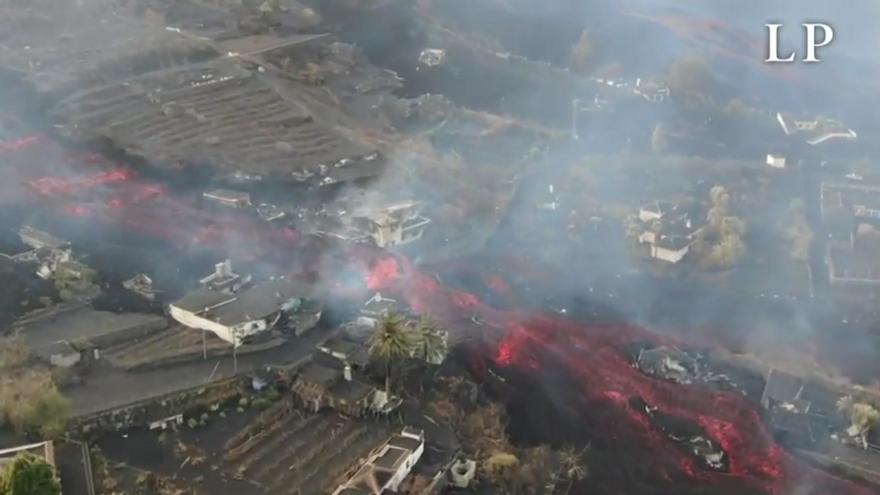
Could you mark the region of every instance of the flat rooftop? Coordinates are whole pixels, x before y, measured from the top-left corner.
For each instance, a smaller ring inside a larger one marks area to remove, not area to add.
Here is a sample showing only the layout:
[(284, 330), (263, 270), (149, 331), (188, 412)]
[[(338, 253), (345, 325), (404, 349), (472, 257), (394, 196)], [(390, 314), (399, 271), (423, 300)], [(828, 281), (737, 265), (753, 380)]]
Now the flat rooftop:
[(415, 451), (422, 443), (417, 439), (401, 435), (394, 435), (389, 441), (389, 445), (391, 445), (409, 450), (410, 451)]
[(281, 279), (273, 281), (265, 282), (243, 290), (235, 295), (207, 289), (196, 289), (171, 305), (196, 314), (202, 317), (222, 324), (233, 325), (243, 322), (267, 317), (281, 310), (284, 304), (294, 298), (305, 298), (312, 294), (311, 287), (302, 283), (285, 279)]
[(389, 445), (389, 447), (385, 449), (384, 453), (373, 461), (374, 465), (380, 468), (393, 471), (400, 465), (410, 452), (408, 450)]
[(828, 263), (832, 278), (842, 282), (846, 281), (866, 283), (880, 283), (880, 254), (875, 250), (858, 247), (851, 249), (830, 249), (828, 255)]
[(821, 198), (823, 210), (827, 209), (842, 208), (863, 208), (880, 210), (880, 187), (866, 185), (823, 183), (821, 186)]

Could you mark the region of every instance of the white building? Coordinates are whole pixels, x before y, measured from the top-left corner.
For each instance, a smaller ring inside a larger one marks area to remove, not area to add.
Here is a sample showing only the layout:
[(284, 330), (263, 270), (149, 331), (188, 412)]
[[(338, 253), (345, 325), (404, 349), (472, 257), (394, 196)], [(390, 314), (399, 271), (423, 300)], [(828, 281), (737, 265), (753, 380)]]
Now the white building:
[(650, 253), (653, 258), (671, 263), (679, 263), (689, 251), (690, 247), (695, 241), (689, 237), (664, 237), (650, 245)]
[(394, 299), (385, 297), (379, 292), (378, 292), (365, 302), (361, 311), (362, 315), (366, 318), (372, 320), (369, 322), (371, 326), (375, 325), (377, 320), (383, 318), (396, 311), (398, 302)]
[(297, 308), (306, 292), (300, 285), (286, 280), (281, 279), (258, 285), (236, 294), (199, 288), (169, 306), (170, 316), (180, 323), (188, 327), (211, 332), (237, 347), (247, 338), (273, 328), (284, 313)]
[(376, 245), (383, 248), (398, 245), (408, 244), (422, 238), (425, 226), (431, 221), (420, 214), (421, 203), (416, 201), (406, 201), (379, 209), (364, 209), (353, 213), (353, 222), (356, 229), (364, 233), (373, 239)]
[(446, 59), (446, 51), (442, 49), (432, 49), (425, 49), (421, 52), (418, 60), (421, 65), (429, 67), (434, 67), (442, 65)]
[(249, 274), (243, 276), (233, 271), (231, 260), (227, 260), (216, 264), (213, 272), (200, 280), (200, 284), (204, 287), (211, 290), (217, 291), (236, 292), (251, 281), (251, 277)]
[(805, 141), (810, 145), (814, 146), (833, 141), (851, 141), (857, 139), (857, 133), (840, 122), (835, 120), (823, 117), (818, 117), (811, 119), (800, 119), (786, 113), (777, 113), (777, 120), (786, 135), (791, 136), (799, 135), (804, 137)]
[(655, 201), (657, 200), (644, 203), (640, 207), (638, 215), (639, 219), (643, 222), (650, 222), (650, 221), (667, 219), (677, 214), (682, 215), (681, 210), (677, 204), (669, 201)]
[(656, 81), (638, 78), (632, 92), (648, 101), (655, 103), (662, 103), (668, 100), (671, 96), (671, 92), (669, 87)]
[(46, 232), (34, 228), (30, 226), (24, 226), (19, 231), (19, 236), (22, 242), (34, 249), (67, 249), (71, 244), (67, 241), (56, 237)]
[[(645, 225), (638, 238), (640, 243), (649, 245), (650, 257), (663, 261), (674, 263), (678, 263), (687, 255), (701, 228), (694, 227), (688, 215), (680, 212), (676, 209), (672, 210), (663, 209), (661, 202), (654, 202), (657, 207), (643, 206), (640, 210), (639, 219), (648, 219), (643, 221)], [(671, 215), (670, 211), (675, 211), (677, 215)]]
[(347, 482), (341, 485), (334, 491), (332, 495), (379, 495), (390, 492), (395, 493), (424, 453), (424, 431), (405, 426), (400, 434), (392, 436), (385, 444), (378, 448)]
[(216, 190), (207, 191), (202, 194), (204, 198), (216, 204), (232, 208), (238, 208), (242, 209), (252, 206), (250, 195), (245, 192), (235, 191), (223, 189), (214, 189)]
[(783, 155), (773, 154), (768, 154), (766, 158), (766, 164), (773, 168), (782, 169), (786, 168), (786, 159)]

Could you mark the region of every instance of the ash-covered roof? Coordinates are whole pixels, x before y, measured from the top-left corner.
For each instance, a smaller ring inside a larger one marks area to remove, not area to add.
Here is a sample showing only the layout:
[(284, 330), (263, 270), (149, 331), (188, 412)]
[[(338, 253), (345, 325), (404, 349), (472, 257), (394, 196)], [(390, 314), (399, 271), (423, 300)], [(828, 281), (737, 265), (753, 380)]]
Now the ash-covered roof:
[(420, 440), (407, 436), (399, 435), (395, 435), (390, 439), (388, 443), (393, 446), (397, 447), (411, 451), (415, 451), (422, 443)]
[(374, 464), (377, 467), (389, 470), (394, 470), (406, 457), (410, 452), (410, 450), (392, 446), (388, 447), (384, 453), (375, 459)]
[(852, 249), (843, 249), (833, 248), (828, 250), (827, 261), (832, 279), (832, 282), (839, 281), (867, 283), (876, 284), (880, 283), (880, 256), (875, 249), (872, 249), (868, 246), (862, 246), (857, 242)]
[(182, 298), (172, 303), (172, 305), (189, 312), (196, 313), (204, 312), (219, 305), (228, 304), (235, 300), (235, 295), (207, 289), (198, 289), (188, 293)]
[(676, 251), (682, 250), (692, 244), (695, 241), (689, 237), (678, 235), (662, 235), (660, 239), (655, 244), (659, 247), (665, 249)]
[(253, 286), (236, 294), (232, 294), (206, 289), (196, 289), (171, 305), (184, 310), (198, 314), (202, 317), (226, 325), (231, 326), (268, 317), (282, 310), (285, 304), (295, 298), (307, 298), (311, 293), (311, 287), (302, 283), (286, 279), (278, 279)]
[(782, 402), (792, 403), (798, 399), (803, 388), (803, 382), (800, 378), (776, 369), (771, 369), (768, 375), (762, 399), (764, 400), (771, 399), (775, 401)]
[(313, 361), (305, 364), (298, 370), (299, 377), (303, 381), (320, 385), (324, 387), (330, 386), (337, 380), (341, 379), (342, 375), (341, 371)]
[(234, 302), (220, 307), (213, 311), (209, 312), (209, 316), (212, 320), (229, 325), (264, 318), (281, 310), (282, 305), (294, 298), (304, 298), (311, 294), (311, 290), (307, 285), (284, 279), (260, 284), (240, 292)]

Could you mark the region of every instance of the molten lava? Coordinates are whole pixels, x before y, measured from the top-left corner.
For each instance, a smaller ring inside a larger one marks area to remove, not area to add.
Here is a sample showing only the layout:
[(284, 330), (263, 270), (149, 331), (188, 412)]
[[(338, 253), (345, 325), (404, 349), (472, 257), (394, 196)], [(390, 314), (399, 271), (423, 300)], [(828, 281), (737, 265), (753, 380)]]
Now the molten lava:
[(19, 139), (8, 141), (0, 141), (0, 153), (7, 152), (24, 150), (24, 149), (32, 147), (45, 141), (46, 137), (42, 135), (33, 135), (31, 136), (27, 136)]
[(50, 197), (62, 194), (72, 194), (79, 191), (91, 189), (98, 186), (122, 182), (126, 182), (134, 178), (135, 174), (129, 169), (122, 167), (116, 167), (87, 177), (66, 179), (54, 177), (45, 177), (32, 181), (30, 185), (42, 195)]
[[(333, 263), (350, 263), (354, 270), (362, 270), (366, 289), (386, 292), (407, 303), (414, 312), (429, 312), (450, 323), (450, 328), (474, 328), (474, 336), (493, 351), (478, 364), (537, 376), (560, 365), (577, 386), (572, 392), (582, 396), (584, 422), (597, 417), (606, 419), (592, 430), (609, 442), (629, 442), (640, 446), (655, 475), (648, 482), (668, 488), (667, 493), (675, 493), (679, 483), (693, 483), (708, 487), (736, 484), (740, 493), (783, 494), (797, 487), (812, 486), (803, 494), (824, 495), (866, 494), (870, 491), (801, 465), (776, 445), (753, 407), (738, 393), (715, 391), (700, 385), (682, 385), (648, 376), (632, 366), (627, 350), (633, 343), (669, 343), (649, 331), (624, 325), (581, 325), (559, 318), (513, 310), (500, 310), (484, 303), (474, 294), (444, 287), (437, 278), (414, 268), (405, 258), (362, 246), (335, 246), (316, 253), (318, 258), (333, 250)], [(112, 166), (91, 156), (81, 164), (90, 170), (73, 178), (41, 177), (28, 182), (43, 200), (51, 197), (51, 206), (61, 214), (85, 218), (169, 241), (185, 248), (195, 245), (215, 247), (233, 255), (288, 264), (285, 268), (296, 272), (296, 263), (326, 267), (303, 252), (308, 247), (293, 229), (276, 229), (252, 216), (236, 212), (219, 213), (202, 210), (172, 195), (159, 185), (140, 180), (129, 168)], [(699, 426), (713, 444), (720, 446), (727, 457), (727, 472), (710, 471), (696, 465), (693, 458), (652, 422), (645, 412), (633, 406), (633, 397), (671, 417), (682, 418)], [(483, 278), (493, 293), (510, 293), (509, 285), (498, 276)], [(37, 145), (40, 141), (32, 139), (13, 144), (0, 142), (0, 151)], [(351, 272), (340, 268), (339, 274)]]
[(392, 287), (399, 278), (401, 274), (399, 265), (396, 259), (390, 256), (381, 259), (370, 269), (366, 276), (365, 282), (368, 289), (372, 291), (380, 291)]

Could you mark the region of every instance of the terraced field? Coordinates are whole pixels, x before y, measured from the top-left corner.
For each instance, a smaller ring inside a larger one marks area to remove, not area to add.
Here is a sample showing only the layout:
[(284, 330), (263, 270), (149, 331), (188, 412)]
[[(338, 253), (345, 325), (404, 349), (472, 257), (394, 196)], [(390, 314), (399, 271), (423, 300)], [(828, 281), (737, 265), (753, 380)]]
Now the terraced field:
[[(230, 345), (208, 331), (205, 336), (205, 346), (203, 351), (202, 333), (198, 330), (175, 326), (145, 338), (124, 343), (107, 349), (104, 353), (105, 358), (114, 366), (128, 370), (134, 370), (173, 364), (201, 358), (205, 350), (209, 358), (229, 355), (233, 352)], [(254, 352), (259, 352), (274, 348), (284, 344), (284, 338), (276, 338), (268, 340), (239, 346), (238, 352), (239, 356)]]
[(232, 458), (227, 457), (226, 462), (229, 470), (242, 476), (272, 494), (313, 494), (324, 493), (340, 482), (340, 478), (346, 470), (368, 454), (388, 437), (392, 430), (388, 424), (347, 418), (335, 413), (324, 413), (306, 416), (294, 412), (273, 425), (260, 439), (247, 447), (239, 449)]

